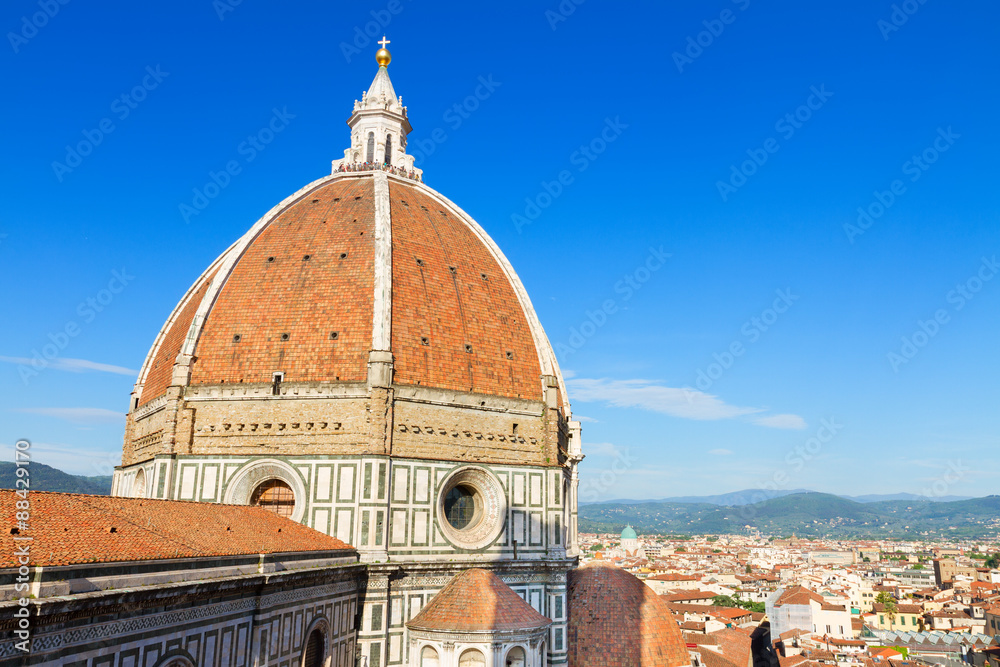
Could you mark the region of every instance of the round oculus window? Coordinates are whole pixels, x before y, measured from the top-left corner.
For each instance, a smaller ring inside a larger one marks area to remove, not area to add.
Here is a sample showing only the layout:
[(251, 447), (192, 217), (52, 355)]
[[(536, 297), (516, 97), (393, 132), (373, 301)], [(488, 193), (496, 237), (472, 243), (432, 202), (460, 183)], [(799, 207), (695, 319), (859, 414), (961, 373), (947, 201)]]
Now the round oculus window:
[(456, 547), (474, 550), (485, 548), (494, 542), (502, 530), (506, 519), (507, 507), (504, 489), (496, 478), (485, 469), (470, 466), (456, 469), (443, 483), (438, 493), (438, 508), (439, 524), (443, 533)]
[(445, 518), (451, 526), (457, 530), (466, 530), (475, 524), (477, 520), (481, 518), (481, 512), (477, 511), (477, 500), (481, 500), (481, 496), (474, 487), (468, 484), (457, 484), (449, 490), (444, 499)]

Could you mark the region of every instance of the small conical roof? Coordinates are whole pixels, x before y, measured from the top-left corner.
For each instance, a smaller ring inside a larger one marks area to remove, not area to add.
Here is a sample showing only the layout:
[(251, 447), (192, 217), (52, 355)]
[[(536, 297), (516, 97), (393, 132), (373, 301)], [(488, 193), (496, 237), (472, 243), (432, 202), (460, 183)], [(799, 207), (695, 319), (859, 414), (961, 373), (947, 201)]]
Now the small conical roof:
[(399, 106), (399, 101), (397, 97), (385, 66), (380, 66), (372, 83), (366, 94), (364, 104), (365, 108), (379, 107), (390, 108)]
[(413, 619), (406, 624), (408, 628), (459, 633), (531, 630), (547, 627), (552, 621), (540, 614), (491, 571), (473, 568), (456, 575)]

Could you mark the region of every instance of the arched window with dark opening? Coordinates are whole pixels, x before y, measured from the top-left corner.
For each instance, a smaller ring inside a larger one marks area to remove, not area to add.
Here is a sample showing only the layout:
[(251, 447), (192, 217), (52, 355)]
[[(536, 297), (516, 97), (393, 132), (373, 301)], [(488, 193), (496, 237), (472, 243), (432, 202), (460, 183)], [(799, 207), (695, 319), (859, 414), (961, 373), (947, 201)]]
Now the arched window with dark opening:
[(385, 158), (384, 163), (391, 166), (392, 162), (391, 154), (392, 148), (392, 140), (391, 135), (387, 135), (385, 146)]
[(370, 132), (368, 136), (367, 153), (367, 163), (374, 163), (375, 159), (375, 136), (373, 132)]
[(526, 655), (524, 649), (521, 647), (513, 647), (507, 655), (505, 663), (506, 667), (525, 667), (527, 663)]
[(307, 639), (302, 663), (303, 667), (322, 667), (325, 659), (325, 651), (323, 634), (318, 627), (312, 631)]
[(259, 506), (280, 516), (288, 518), (292, 516), (295, 506), (294, 493), (288, 484), (278, 479), (272, 479), (264, 482), (257, 487), (251, 497), (250, 505)]

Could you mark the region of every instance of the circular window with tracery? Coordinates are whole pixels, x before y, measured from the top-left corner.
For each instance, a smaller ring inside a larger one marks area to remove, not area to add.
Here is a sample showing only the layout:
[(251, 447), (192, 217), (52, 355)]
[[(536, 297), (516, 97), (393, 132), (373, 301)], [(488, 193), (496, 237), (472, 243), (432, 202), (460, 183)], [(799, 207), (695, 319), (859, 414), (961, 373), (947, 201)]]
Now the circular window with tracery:
[(438, 495), (438, 525), (449, 541), (457, 547), (474, 550), (485, 548), (494, 542), (502, 530), (506, 516), (506, 500), (503, 487), (493, 474), (482, 468), (468, 466), (457, 469), (443, 482)]
[(468, 484), (460, 483), (451, 488), (446, 495), (444, 501), (444, 510), (446, 519), (451, 526), (457, 530), (463, 530), (475, 525), (481, 517), (482, 511), (482, 494), (478, 493), (476, 488)]
[(294, 493), (289, 485), (283, 481), (276, 479), (272, 479), (264, 482), (255, 489), (251, 497), (250, 505), (258, 506), (275, 513), (283, 517), (290, 518), (294, 512), (295, 504)]

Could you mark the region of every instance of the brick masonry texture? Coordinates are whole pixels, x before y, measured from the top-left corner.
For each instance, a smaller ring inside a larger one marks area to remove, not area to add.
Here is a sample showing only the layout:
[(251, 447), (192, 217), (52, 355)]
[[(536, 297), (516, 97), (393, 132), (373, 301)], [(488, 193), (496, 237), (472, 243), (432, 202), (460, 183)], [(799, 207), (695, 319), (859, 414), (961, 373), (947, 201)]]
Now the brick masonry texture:
[[(194, 349), (188, 386), (170, 387), (174, 362), (211, 279), (208, 275), (179, 313), (153, 358), (140, 398), (142, 410), (128, 414), (122, 464), (131, 465), (159, 454), (250, 455), (389, 454), (402, 457), (461, 462), (558, 466), (565, 437), (560, 409), (546, 409), (538, 356), (527, 317), (510, 281), (484, 242), (455, 214), (411, 185), (389, 179), (392, 245), (392, 318), (393, 388), (383, 391), (367, 387), (368, 359), (372, 344), (375, 261), (374, 233), (375, 209), (373, 178), (339, 178), (313, 189), (278, 214), (245, 248), (209, 309)], [(271, 396), (273, 372), (285, 372), (279, 397)], [(397, 400), (396, 390), (433, 394)]]
[(215, 401), (199, 403), (191, 453), (204, 454), (255, 455), (264, 447), (273, 454), (294, 455), (321, 454), (355, 454), (365, 451), (364, 444), (367, 440), (367, 430), (365, 402), (360, 399), (301, 400), (288, 399), (275, 401)]
[(363, 381), (366, 376), (367, 356), (371, 346), (372, 321), (374, 200), (371, 179), (334, 181), (308, 194), (275, 218), (245, 250), (210, 311), (196, 349), (190, 384), (245, 383), (270, 382), (275, 371), (284, 371), (286, 381)]
[(392, 347), (395, 357), (395, 381), (400, 384), (413, 384), (478, 393), (534, 399), (541, 399), (540, 370), (537, 353), (525, 315), (509, 281), (487, 248), (464, 222), (442, 209), (442, 205), (410, 186), (390, 181), (393, 254), (393, 312)]
[(458, 574), (407, 624), (409, 628), (457, 633), (472, 633), (498, 631), (513, 631), (543, 628), (551, 624), (550, 620), (536, 611), (495, 574), (488, 570), (472, 568)]
[(569, 572), (568, 597), (569, 622), (567, 634), (569, 667), (688, 667), (690, 660), (681, 632), (669, 609), (654, 591), (633, 575), (610, 564), (594, 561)]
[(171, 381), (173, 365), (185, 339), (194, 316), (216, 272), (214, 272), (205, 279), (182, 309), (173, 325), (169, 328), (153, 360), (149, 370), (140, 400), (140, 406), (164, 394)]
[[(348, 550), (353, 548), (341, 541), (258, 507), (161, 500), (139, 499), (32, 491), (29, 495), (31, 506), (30, 529), (19, 536), (31, 536), (31, 565), (35, 567), (123, 561), (314, 551)], [(16, 504), (20, 499), (14, 490), (0, 490), (0, 511), (6, 526), (15, 526)], [(0, 558), (0, 568), (18, 567), (14, 536), (7, 530), (3, 537), (5, 549)]]
[[(544, 443), (547, 436), (542, 417), (520, 416), (469, 409), (409, 403), (397, 403), (395, 410), (396, 427), (393, 436), (393, 453), (403, 457), (470, 462), (486, 462), (535, 465), (544, 465)], [(513, 426), (518, 423), (518, 436), (513, 436)], [(543, 406), (539, 404), (538, 409), (540, 414)]]

